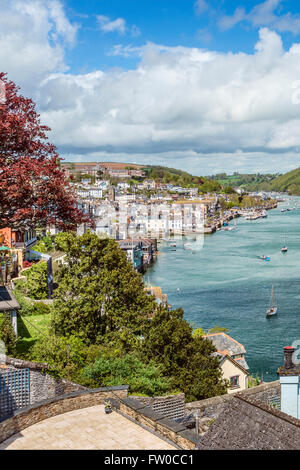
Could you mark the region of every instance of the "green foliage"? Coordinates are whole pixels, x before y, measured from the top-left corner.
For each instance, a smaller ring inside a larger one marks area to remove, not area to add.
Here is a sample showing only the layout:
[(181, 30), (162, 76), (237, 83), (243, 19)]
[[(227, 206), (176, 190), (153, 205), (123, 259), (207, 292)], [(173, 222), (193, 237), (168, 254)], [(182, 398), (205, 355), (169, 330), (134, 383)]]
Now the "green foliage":
[(209, 177), (212, 179), (219, 182), (221, 185), (225, 186), (240, 187), (247, 191), (256, 191), (263, 190), (267, 191), (271, 190), (272, 185), (276, 180), (279, 174), (240, 174), (236, 172), (232, 175), (227, 175), (226, 173), (222, 173)]
[(6, 349), (5, 351), (7, 355), (14, 355), (16, 350), (16, 336), (12, 325), (10, 313), (6, 312), (5, 312), (1, 315), (0, 326), (0, 338), (4, 343)]
[(45, 315), (50, 313), (50, 306), (43, 303), (37, 302), (33, 302), (29, 300), (25, 299), (23, 292), (24, 292), (25, 288), (22, 286), (26, 285), (26, 281), (21, 280), (20, 282), (19, 280), (14, 291), (14, 294), (19, 303), (21, 307), (20, 311), (21, 315)]
[(22, 283), (20, 285), (25, 295), (33, 299), (39, 300), (48, 298), (47, 273), (47, 262), (41, 261), (33, 266), (24, 273), (28, 281)]
[(211, 334), (216, 333), (225, 332), (225, 333), (229, 331), (230, 330), (224, 327), (214, 326), (213, 328), (209, 329), (208, 333)]
[(272, 182), (270, 186), (270, 190), (274, 191), (283, 192), (288, 192), (293, 195), (300, 195), (300, 168), (298, 168), (292, 171), (291, 171), (279, 176), (274, 180)]
[(82, 375), (91, 381), (91, 384), (96, 387), (105, 386), (121, 385), (126, 383), (129, 387), (130, 393), (134, 393), (143, 394), (149, 396), (155, 396), (164, 394), (170, 390), (170, 381), (162, 375), (159, 367), (153, 362), (146, 364), (140, 360), (136, 354), (128, 354), (122, 357), (108, 357), (102, 356), (97, 359), (95, 363), (85, 368)]
[(234, 194), (235, 192), (234, 188), (231, 186), (225, 186), (224, 191), (225, 194)]
[[(110, 239), (101, 239), (96, 235), (88, 232), (80, 237), (70, 234), (66, 237), (64, 246), (66, 254), (65, 261), (58, 271), (58, 277), (59, 287), (55, 290), (53, 309), (54, 314), (53, 323), (56, 333), (61, 335), (80, 334), (89, 343), (103, 342), (103, 336), (109, 333), (127, 331), (127, 336), (138, 335), (149, 315), (158, 307), (153, 298), (145, 294), (142, 276), (134, 270), (132, 265), (115, 241)], [(129, 342), (128, 349), (131, 347)]]
[(251, 388), (259, 385), (260, 384), (260, 380), (257, 374), (254, 378), (254, 376), (250, 375), (248, 378), (248, 388)]
[(216, 351), (211, 341), (204, 339), (199, 336), (193, 337), (192, 332), (192, 328), (183, 318), (183, 309), (169, 310), (161, 307), (153, 318), (145, 335), (144, 348), (144, 353), (147, 360), (153, 360), (162, 366), (162, 371), (171, 378), (172, 387), (180, 390), (184, 392), (188, 401), (197, 400), (214, 396), (226, 393), (227, 389), (227, 384), (222, 379), (222, 374), (218, 359), (211, 354)]
[(207, 334), (202, 328), (198, 328), (194, 329), (192, 334), (194, 338), (199, 337), (201, 337)]
[(160, 166), (152, 166), (148, 166), (143, 168), (143, 170), (146, 174), (147, 179), (153, 179), (156, 181), (166, 184), (170, 184), (179, 185), (187, 188), (198, 187), (201, 193), (212, 192), (217, 191), (221, 189), (221, 185), (217, 181), (213, 181), (205, 177), (199, 176), (193, 176), (186, 172), (177, 169)]
[(47, 363), (53, 375), (60, 377), (64, 377), (73, 380), (77, 380), (78, 371), (84, 367), (86, 363), (88, 353), (87, 348), (81, 338), (72, 335), (68, 337), (58, 337), (50, 333), (43, 335), (38, 340), (33, 346), (30, 351), (30, 356), (33, 361)]
[(50, 235), (43, 237), (34, 247), (34, 251), (37, 251), (41, 253), (45, 253), (50, 252), (53, 250), (53, 246), (52, 237)]
[(54, 240), (56, 247), (56, 249), (63, 252), (67, 251), (69, 246), (72, 244), (74, 236), (74, 234), (69, 232), (60, 232), (55, 236)]

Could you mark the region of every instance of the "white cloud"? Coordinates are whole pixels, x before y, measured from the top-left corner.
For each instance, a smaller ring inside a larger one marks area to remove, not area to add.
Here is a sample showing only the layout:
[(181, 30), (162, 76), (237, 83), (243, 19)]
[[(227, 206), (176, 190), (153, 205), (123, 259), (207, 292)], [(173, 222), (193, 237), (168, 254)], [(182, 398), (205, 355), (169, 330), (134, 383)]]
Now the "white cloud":
[(78, 25), (72, 25), (67, 18), (60, 3), (55, 0), (27, 0), (26, 2), (18, 0), (0, 0), (0, 58), (1, 70), (9, 73), (9, 78), (18, 82), (26, 93), (32, 90), (32, 86), (37, 84), (50, 73), (56, 71), (66, 71), (64, 60), (65, 45), (74, 45)]
[(67, 72), (64, 60), (65, 46), (74, 43), (77, 27), (70, 23), (58, 1), (27, 0), (25, 6), (19, 1), (0, 0), (4, 12), (0, 18), (0, 56), (1, 70), (9, 72), (9, 78), (22, 86), (22, 91), (30, 88), (30, 95), (38, 98), (38, 107), (43, 122), (52, 128), (51, 139), (64, 154), (72, 155), (72, 159), (97, 159), (148, 162), (162, 162), (166, 165), (189, 169), (196, 174), (208, 174), (218, 170), (268, 170), (281, 171), (299, 166), (300, 140), (300, 101), (300, 44), (295, 44), (285, 52), (279, 34), (266, 28), (260, 29), (258, 41), (252, 54), (238, 53), (220, 53), (197, 48), (171, 47), (149, 43), (141, 47), (116, 45), (111, 54), (126, 56), (136, 55), (138, 63), (133, 70), (116, 69), (76, 75)]
[(97, 18), (98, 23), (100, 28), (103, 33), (107, 33), (116, 32), (121, 35), (127, 34), (129, 31), (132, 37), (136, 37), (140, 36), (141, 32), (139, 28), (135, 25), (133, 25), (129, 28), (126, 23), (125, 19), (121, 18), (118, 18), (114, 20), (111, 20), (111, 18), (103, 15), (98, 15)]
[[(273, 31), (262, 28), (253, 54), (237, 53), (220, 53), (194, 48), (160, 46), (150, 43), (140, 48), (117, 48), (113, 51), (123, 55), (134, 53), (142, 56), (139, 64), (135, 70), (116, 70), (94, 75), (73, 76), (62, 74), (49, 78), (40, 92), (52, 97), (43, 110), (43, 120), (53, 128), (54, 141), (66, 152), (90, 155), (127, 155), (126, 160), (131, 161), (132, 156), (149, 162), (159, 159), (159, 155), (165, 155), (167, 160), (173, 156), (180, 167), (201, 168), (204, 161), (207, 168), (242, 167), (257, 166), (269, 170), (278, 152), (294, 157), (296, 167), (300, 142), (300, 134), (297, 130), (300, 107), (293, 103), (293, 85), (300, 75), (300, 45), (295, 45), (288, 51), (284, 51), (280, 36)], [(86, 81), (91, 85), (85, 88)], [(175, 155), (181, 155), (181, 160)]]
[(226, 30), (230, 29), (240, 22), (245, 21), (251, 24), (255, 27), (267, 26), (279, 32), (290, 32), (297, 35), (300, 31), (300, 16), (289, 13), (281, 14), (275, 12), (280, 7), (284, 0), (265, 0), (265, 1), (254, 6), (251, 11), (247, 14), (244, 8), (238, 7), (232, 16), (223, 16), (218, 23), (221, 30)]
[(97, 18), (100, 28), (104, 33), (113, 32), (117, 32), (120, 34), (125, 34), (126, 28), (126, 21), (122, 18), (118, 18), (114, 20), (110, 20), (110, 18), (106, 16), (100, 15), (98, 15)]

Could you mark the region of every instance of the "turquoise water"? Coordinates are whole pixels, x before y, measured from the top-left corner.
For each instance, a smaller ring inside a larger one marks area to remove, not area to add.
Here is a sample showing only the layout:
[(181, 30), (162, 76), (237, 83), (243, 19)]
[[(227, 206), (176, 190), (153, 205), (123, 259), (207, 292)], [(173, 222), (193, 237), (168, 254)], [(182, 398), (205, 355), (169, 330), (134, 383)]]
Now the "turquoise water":
[[(145, 273), (145, 281), (161, 287), (168, 296), (168, 301), (173, 308), (182, 307), (185, 313), (185, 317), (193, 326), (208, 329), (216, 325), (228, 328), (230, 335), (244, 345), (247, 351), (246, 358), (252, 374), (263, 375), (265, 381), (277, 380), (276, 370), (283, 364), (283, 347), (300, 338), (300, 208), (289, 212), (279, 212), (284, 207), (300, 206), (300, 198), (294, 198), (289, 202), (279, 203), (278, 208), (267, 212), (269, 217), (248, 222), (243, 218), (237, 219), (237, 231), (220, 231), (204, 237), (203, 248), (193, 252), (182, 247), (187, 240), (178, 240), (176, 251), (172, 251), (167, 242), (159, 243), (160, 254), (156, 263)], [(274, 285), (278, 306), (278, 315), (267, 319), (265, 313), (270, 301), (272, 283)], [(286, 254), (280, 253), (285, 233), (288, 250)], [(266, 262), (259, 258), (261, 254), (269, 255), (272, 261)], [(200, 234), (197, 239), (199, 244), (203, 238)]]

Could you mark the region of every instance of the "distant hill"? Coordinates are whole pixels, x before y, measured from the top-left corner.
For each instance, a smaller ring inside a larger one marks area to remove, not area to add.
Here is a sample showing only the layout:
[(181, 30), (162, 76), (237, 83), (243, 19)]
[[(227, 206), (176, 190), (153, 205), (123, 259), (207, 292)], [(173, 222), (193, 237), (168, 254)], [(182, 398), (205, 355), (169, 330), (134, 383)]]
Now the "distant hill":
[(279, 176), (274, 180), (271, 182), (270, 186), (270, 190), (281, 192), (287, 192), (293, 195), (300, 195), (300, 168), (296, 169)]
[(238, 187), (243, 189), (247, 191), (252, 191), (269, 190), (270, 185), (278, 176), (278, 174), (241, 174), (237, 172), (232, 175), (228, 175), (225, 173), (221, 173), (211, 176), (210, 178), (218, 181), (221, 185), (225, 186)]
[(171, 183), (169, 184), (178, 185), (184, 187), (198, 187), (201, 193), (212, 192), (221, 190), (221, 184), (217, 181), (215, 181), (207, 177), (198, 176), (194, 176), (188, 173), (181, 170), (162, 166), (157, 166), (149, 165), (142, 168), (146, 174), (146, 178), (151, 179), (166, 184)]

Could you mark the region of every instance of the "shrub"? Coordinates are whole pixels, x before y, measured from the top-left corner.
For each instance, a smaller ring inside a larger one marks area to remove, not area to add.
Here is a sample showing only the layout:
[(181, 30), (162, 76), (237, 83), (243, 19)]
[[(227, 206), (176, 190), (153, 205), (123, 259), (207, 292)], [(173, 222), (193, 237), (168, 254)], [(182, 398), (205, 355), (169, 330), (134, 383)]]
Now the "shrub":
[(53, 244), (52, 239), (50, 235), (48, 235), (44, 237), (35, 245), (34, 250), (39, 252), (41, 253), (45, 253), (49, 252), (53, 250)]
[(35, 265), (30, 268), (26, 273), (27, 282), (22, 285), (23, 291), (27, 296), (37, 300), (46, 299), (48, 298), (47, 273), (47, 262), (41, 261)]
[(9, 313), (5, 312), (4, 312), (0, 326), (0, 339), (4, 342), (6, 350), (6, 354), (10, 355), (14, 355), (15, 354), (16, 346), (16, 337), (11, 321), (11, 317)]
[(90, 385), (99, 386), (129, 385), (130, 389), (130, 393), (144, 394), (150, 396), (162, 395), (171, 390), (169, 379), (163, 376), (159, 367), (151, 361), (147, 364), (143, 362), (134, 354), (128, 354), (122, 357), (108, 357), (102, 356), (96, 360), (93, 364), (84, 369), (82, 376), (92, 381)]
[(26, 282), (22, 280), (23, 281), (19, 281), (15, 288), (14, 293), (15, 296), (21, 307), (20, 313), (23, 315), (45, 315), (50, 313), (51, 309), (49, 305), (42, 303), (38, 302), (34, 302), (26, 299), (23, 292), (23, 285), (27, 283)]

